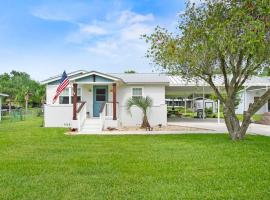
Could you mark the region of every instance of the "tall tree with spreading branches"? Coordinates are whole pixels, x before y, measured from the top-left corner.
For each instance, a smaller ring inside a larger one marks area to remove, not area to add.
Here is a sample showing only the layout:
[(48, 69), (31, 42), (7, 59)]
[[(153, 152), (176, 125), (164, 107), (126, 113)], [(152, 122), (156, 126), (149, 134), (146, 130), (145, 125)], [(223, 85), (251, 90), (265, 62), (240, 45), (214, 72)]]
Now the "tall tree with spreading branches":
[[(246, 81), (256, 74), (260, 74), (264, 69), (270, 66), (270, 11), (269, 0), (206, 0), (198, 5), (188, 3), (185, 12), (180, 15), (179, 26), (179, 34), (172, 34), (163, 28), (157, 27), (152, 35), (144, 35), (145, 40), (150, 44), (147, 55), (156, 65), (171, 74), (181, 75), (186, 78), (197, 78), (203, 80), (209, 84), (223, 105), (225, 122), (231, 139), (236, 140), (243, 139), (251, 122), (251, 118), (270, 98), (270, 89), (254, 102), (250, 104), (248, 108), (243, 114), (243, 122), (240, 124), (235, 112), (237, 93), (241, 91)], [(214, 81), (217, 76), (222, 77), (224, 82), (224, 90), (220, 91)]]

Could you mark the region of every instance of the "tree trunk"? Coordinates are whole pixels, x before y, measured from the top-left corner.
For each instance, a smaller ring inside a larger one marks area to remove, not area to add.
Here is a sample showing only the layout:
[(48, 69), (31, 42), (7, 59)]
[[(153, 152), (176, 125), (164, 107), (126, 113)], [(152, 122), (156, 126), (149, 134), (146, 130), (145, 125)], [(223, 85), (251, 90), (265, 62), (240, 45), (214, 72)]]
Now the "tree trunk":
[(244, 116), (243, 121), (240, 125), (239, 119), (238, 119), (236, 114), (235, 113), (235, 109), (228, 109), (225, 105), (224, 107), (224, 117), (227, 128), (231, 139), (234, 140), (240, 140), (244, 139), (246, 132), (251, 122), (251, 115), (247, 112), (244, 113)]
[(145, 128), (150, 127), (150, 125), (148, 119), (146, 115), (144, 115), (143, 118), (143, 122), (141, 126), (141, 128)]

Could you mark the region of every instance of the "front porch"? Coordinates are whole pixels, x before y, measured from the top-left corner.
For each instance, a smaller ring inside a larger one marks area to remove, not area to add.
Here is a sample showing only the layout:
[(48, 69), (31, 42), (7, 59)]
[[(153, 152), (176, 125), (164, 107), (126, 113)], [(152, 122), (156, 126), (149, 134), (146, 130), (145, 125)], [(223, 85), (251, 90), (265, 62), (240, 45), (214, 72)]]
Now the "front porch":
[[(95, 74), (86, 74), (81, 77), (77, 77), (75, 80), (71, 80), (71, 84), (73, 85), (73, 105), (72, 103), (73, 108), (72, 129), (80, 132), (84, 132), (101, 131), (108, 127), (117, 128), (118, 124), (117, 107), (117, 84), (119, 84), (119, 80), (103, 75), (99, 75)], [(78, 102), (78, 91), (81, 91), (81, 102)], [(80, 88), (80, 90), (77, 89)]]

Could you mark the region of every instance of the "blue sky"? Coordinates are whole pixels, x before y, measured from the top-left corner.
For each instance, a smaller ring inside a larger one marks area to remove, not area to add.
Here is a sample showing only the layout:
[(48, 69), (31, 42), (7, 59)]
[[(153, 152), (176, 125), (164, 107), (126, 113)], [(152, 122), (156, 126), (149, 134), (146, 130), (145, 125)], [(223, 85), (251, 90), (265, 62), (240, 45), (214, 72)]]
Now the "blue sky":
[(30, 74), (35, 80), (41, 80), (56, 74), (62, 73), (63, 69), (69, 72), (80, 69), (91, 70), (97, 70), (103, 72), (122, 72), (128, 69), (133, 69), (139, 72), (151, 72), (153, 68), (145, 57), (145, 53), (147, 47), (144, 41), (140, 39), (140, 35), (145, 33), (150, 34), (156, 25), (165, 27), (172, 31), (176, 30), (177, 14), (185, 9), (185, 0), (175, 0), (72, 0), (9, 0), (0, 2), (0, 73), (7, 72), (14, 70), (24, 71)]

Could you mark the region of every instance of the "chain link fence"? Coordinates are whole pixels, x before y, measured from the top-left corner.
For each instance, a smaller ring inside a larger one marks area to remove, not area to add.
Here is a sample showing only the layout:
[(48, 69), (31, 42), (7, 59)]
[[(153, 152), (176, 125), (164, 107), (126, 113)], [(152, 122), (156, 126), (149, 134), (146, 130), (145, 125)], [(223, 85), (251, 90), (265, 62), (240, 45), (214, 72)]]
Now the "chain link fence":
[(26, 111), (25, 109), (21, 108), (18, 108), (14, 109), (10, 109), (12, 110), (4, 109), (3, 109), (1, 113), (3, 123), (4, 122), (12, 122), (21, 121), (29, 119), (36, 117), (40, 117), (43, 116), (43, 109), (41, 108), (31, 108)]

